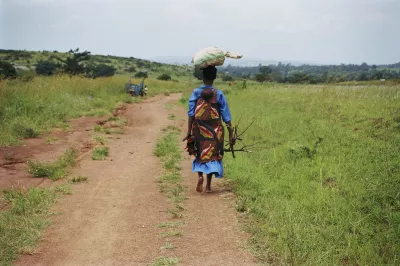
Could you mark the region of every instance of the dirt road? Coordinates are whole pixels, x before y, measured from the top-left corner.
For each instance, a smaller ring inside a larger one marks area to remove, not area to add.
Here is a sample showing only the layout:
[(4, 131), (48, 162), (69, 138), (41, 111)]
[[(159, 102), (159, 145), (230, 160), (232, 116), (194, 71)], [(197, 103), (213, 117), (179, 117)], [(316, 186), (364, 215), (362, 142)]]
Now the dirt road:
[[(164, 104), (175, 104), (181, 96), (175, 93), (169, 97), (159, 96), (147, 100), (140, 104), (129, 105), (124, 114), (129, 121), (124, 135), (115, 136), (109, 139), (110, 157), (104, 161), (93, 161), (89, 154), (82, 159), (78, 167), (73, 171), (72, 175), (89, 176), (89, 182), (74, 185), (72, 195), (62, 197), (52, 210), (58, 214), (52, 217), (52, 223), (45, 232), (35, 254), (22, 256), (15, 265), (148, 265), (161, 256), (178, 258), (181, 265), (257, 265), (253, 257), (246, 251), (239, 247), (246, 237), (238, 230), (236, 214), (231, 205), (230, 193), (221, 185), (215, 186), (213, 194), (195, 193), (195, 175), (190, 172), (191, 161), (186, 156), (182, 164), (183, 185), (187, 187), (187, 198), (183, 203), (185, 210), (181, 220), (184, 224), (179, 228), (183, 236), (166, 239), (160, 235), (163, 231), (158, 225), (165, 222), (175, 221), (166, 212), (169, 207), (167, 199), (159, 190), (155, 182), (162, 172), (158, 158), (152, 154), (157, 138), (161, 136), (161, 129), (169, 125), (176, 125), (184, 130), (186, 117), (183, 107), (175, 106), (173, 110), (167, 110)], [(167, 119), (169, 113), (174, 113), (177, 118), (173, 121)], [(162, 248), (167, 241), (175, 247), (170, 249)]]

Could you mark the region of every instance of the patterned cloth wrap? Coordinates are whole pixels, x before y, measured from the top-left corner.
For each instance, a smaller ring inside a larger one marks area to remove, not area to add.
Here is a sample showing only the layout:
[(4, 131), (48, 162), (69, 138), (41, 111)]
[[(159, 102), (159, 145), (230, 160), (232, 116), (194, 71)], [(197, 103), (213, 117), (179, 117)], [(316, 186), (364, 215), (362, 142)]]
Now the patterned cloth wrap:
[(196, 158), (199, 163), (204, 163), (212, 161), (220, 160), (223, 158), (224, 148), (224, 129), (219, 111), (217, 99), (217, 91), (213, 88), (204, 88), (201, 93), (201, 98), (197, 101), (195, 111), (195, 117), (192, 129), (192, 133), (195, 139), (196, 154)]

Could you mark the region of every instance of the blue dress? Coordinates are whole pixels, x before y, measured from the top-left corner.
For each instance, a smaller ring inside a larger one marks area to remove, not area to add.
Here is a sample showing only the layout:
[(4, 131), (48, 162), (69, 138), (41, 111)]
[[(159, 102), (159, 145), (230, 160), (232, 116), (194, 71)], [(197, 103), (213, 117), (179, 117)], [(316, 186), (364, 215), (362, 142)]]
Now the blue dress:
[[(218, 160), (212, 161), (205, 163), (201, 163), (194, 159), (192, 166), (192, 172), (202, 172), (206, 174), (215, 174), (215, 177), (219, 178), (223, 177), (223, 167), (222, 160)], [(219, 109), (223, 122), (227, 123), (227, 122), (231, 121), (231, 114), (225, 96), (221, 90), (217, 90), (217, 100)], [(215, 88), (212, 86), (207, 85), (203, 85), (199, 88), (195, 88), (189, 99), (188, 104), (188, 116), (193, 117), (195, 114), (195, 109), (197, 100), (201, 97), (201, 93), (204, 88)]]

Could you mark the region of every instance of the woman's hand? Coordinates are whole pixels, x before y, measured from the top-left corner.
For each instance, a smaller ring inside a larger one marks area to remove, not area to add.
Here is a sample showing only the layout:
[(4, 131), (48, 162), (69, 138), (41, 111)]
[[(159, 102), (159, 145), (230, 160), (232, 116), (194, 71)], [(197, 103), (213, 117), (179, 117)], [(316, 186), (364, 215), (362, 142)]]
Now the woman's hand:
[(229, 138), (229, 142), (230, 146), (234, 146), (236, 142), (236, 139), (231, 136)]

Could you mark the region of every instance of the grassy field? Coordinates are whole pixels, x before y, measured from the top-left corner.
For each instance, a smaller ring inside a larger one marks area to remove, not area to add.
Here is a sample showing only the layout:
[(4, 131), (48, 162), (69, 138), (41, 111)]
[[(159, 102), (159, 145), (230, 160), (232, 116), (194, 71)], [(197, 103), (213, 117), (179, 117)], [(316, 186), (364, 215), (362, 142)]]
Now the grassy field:
[(220, 86), (226, 93), (235, 123), (242, 115), (241, 130), (252, 120), (256, 121), (253, 127), (246, 133), (245, 143), (264, 141), (265, 150), (248, 154), (240, 154), (235, 160), (229, 155), (225, 156), (226, 176), (233, 181), (238, 198), (238, 211), (247, 213), (244, 225), (253, 236), (250, 241), (255, 253), (263, 260), (278, 264), (305, 265), (400, 265), (400, 85), (370, 85), (366, 84), (338, 86), (320, 86), (304, 85), (296, 86), (271, 84), (261, 85), (248, 84), (247, 89), (235, 87)]
[[(22, 139), (32, 137), (36, 137), (47, 130), (54, 127), (66, 127), (69, 119), (84, 116), (98, 116), (109, 115), (117, 105), (125, 102), (130, 103), (135, 100), (125, 93), (125, 84), (128, 80), (128, 76), (119, 75), (109, 78), (101, 78), (93, 80), (79, 77), (60, 76), (46, 77), (36, 77), (29, 81), (17, 80), (6, 81), (0, 82), (0, 147), (10, 145), (20, 144)], [(149, 88), (148, 96), (152, 96), (159, 93), (183, 91), (192, 85), (190, 79), (184, 80), (177, 82), (171, 81), (167, 82), (149, 79), (144, 82)], [(133, 83), (139, 84), (141, 80), (132, 80)]]
[[(228, 86), (221, 82), (216, 84), (227, 95), (235, 124), (242, 115), (241, 130), (254, 119), (256, 124), (245, 134), (245, 143), (263, 141), (264, 150), (248, 154), (237, 154), (237, 159), (225, 156), (226, 175), (233, 183), (237, 197), (237, 210), (246, 214), (243, 223), (252, 235), (250, 241), (254, 252), (264, 261), (276, 264), (309, 265), (400, 265), (400, 140), (400, 85), (375, 83), (348, 83), (340, 85), (315, 85), (253, 84)], [(20, 144), (24, 138), (35, 137), (55, 127), (67, 127), (69, 119), (85, 115), (90, 116), (110, 115), (112, 110), (120, 104), (135, 101), (124, 92), (128, 76), (118, 75), (110, 78), (92, 80), (84, 78), (63, 76), (35, 77), (30, 81), (16, 80), (0, 82), (0, 146)], [(11, 225), (21, 214), (32, 228), (20, 226), (34, 233), (30, 238), (20, 238), (19, 234), (31, 235), (18, 230), (0, 243), (8, 256), (7, 261), (13, 260), (18, 253), (29, 252), (45, 222), (45, 211), (55, 199), (54, 191), (33, 190), (28, 192), (6, 192), (3, 197), (13, 206), (8, 210), (0, 213), (0, 232), (10, 232)], [(149, 89), (149, 96), (189, 90), (200, 83), (189, 78), (182, 78), (177, 82), (166, 82), (150, 79), (145, 82)], [(164, 160), (164, 168), (179, 171), (173, 161)], [(14, 238), (19, 241), (27, 241), (28, 245), (9, 242)], [(171, 174), (162, 178), (168, 179), (176, 177)], [(22, 204), (28, 204), (30, 212)], [(188, 98), (187, 92), (181, 102)], [(99, 139), (101, 145), (105, 140)]]

